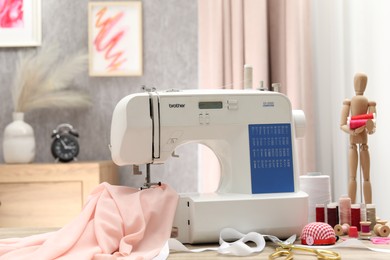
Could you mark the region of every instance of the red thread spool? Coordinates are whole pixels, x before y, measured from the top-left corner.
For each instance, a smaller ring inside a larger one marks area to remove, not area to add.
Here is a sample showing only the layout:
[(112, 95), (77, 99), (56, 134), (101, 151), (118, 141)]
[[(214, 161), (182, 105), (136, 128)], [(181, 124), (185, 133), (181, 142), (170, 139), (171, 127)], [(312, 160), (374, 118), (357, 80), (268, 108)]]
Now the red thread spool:
[(353, 226), (357, 227), (358, 231), (360, 231), (361, 212), (360, 208), (360, 204), (355, 204), (351, 205), (351, 226)]
[(373, 119), (375, 118), (375, 114), (374, 113), (371, 113), (367, 114), (363, 114), (359, 115), (351, 116), (351, 120), (364, 119)]
[(371, 233), (370, 228), (371, 222), (369, 221), (362, 221), (360, 222), (361, 228), (361, 235), (364, 236), (371, 236)]
[(331, 226), (333, 227), (339, 224), (338, 212), (338, 208), (336, 203), (331, 203), (327, 205), (327, 223)]
[(316, 207), (316, 222), (325, 222), (325, 205), (323, 204), (317, 204)]

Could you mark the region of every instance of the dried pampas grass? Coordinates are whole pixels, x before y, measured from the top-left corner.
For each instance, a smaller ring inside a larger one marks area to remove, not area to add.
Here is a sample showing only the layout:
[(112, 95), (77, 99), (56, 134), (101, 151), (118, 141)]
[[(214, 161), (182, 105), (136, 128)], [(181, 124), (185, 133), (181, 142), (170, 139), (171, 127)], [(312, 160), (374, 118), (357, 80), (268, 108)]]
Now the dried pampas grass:
[(49, 46), (44, 46), (38, 51), (28, 53), (24, 52), (18, 54), (18, 57), (12, 89), (12, 94), (15, 112), (26, 112), (36, 109), (54, 107), (86, 107), (92, 104), (89, 96), (79, 91), (68, 89), (76, 75), (84, 71), (86, 67), (88, 59), (88, 55), (82, 53), (78, 53), (60, 59), (59, 48), (57, 45), (51, 45)]

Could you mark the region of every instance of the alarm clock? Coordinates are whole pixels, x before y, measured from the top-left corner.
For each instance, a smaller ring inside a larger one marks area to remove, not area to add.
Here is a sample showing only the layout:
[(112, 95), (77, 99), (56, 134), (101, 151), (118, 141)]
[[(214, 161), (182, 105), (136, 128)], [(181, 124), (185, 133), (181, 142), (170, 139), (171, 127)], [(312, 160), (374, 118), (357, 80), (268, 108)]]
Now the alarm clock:
[(77, 156), (79, 153), (80, 147), (77, 139), (79, 136), (78, 132), (74, 129), (72, 125), (68, 124), (59, 124), (55, 130), (53, 130), (52, 137), (53, 138), (51, 148), (51, 152), (54, 157), (56, 161), (64, 162), (68, 162), (72, 161), (77, 160)]

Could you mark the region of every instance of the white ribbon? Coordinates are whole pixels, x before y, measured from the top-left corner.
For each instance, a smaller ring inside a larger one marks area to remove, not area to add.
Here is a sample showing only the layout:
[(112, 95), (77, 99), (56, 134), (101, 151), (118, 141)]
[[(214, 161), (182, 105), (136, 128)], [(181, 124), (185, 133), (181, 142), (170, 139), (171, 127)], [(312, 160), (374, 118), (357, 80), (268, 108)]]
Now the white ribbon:
[[(195, 252), (193, 253), (208, 251), (216, 251), (221, 254), (225, 255), (242, 256), (247, 256), (251, 254), (261, 252), (265, 247), (265, 241), (264, 236), (260, 234), (255, 232), (251, 232), (247, 234), (243, 234), (234, 229), (230, 228), (226, 228), (221, 231), (219, 240), (220, 246), (218, 247), (214, 247), (195, 249), (189, 249), (176, 239), (169, 239), (168, 242), (169, 250), (179, 252)], [(256, 245), (253, 247), (249, 246), (245, 243), (252, 242)], [(227, 238), (232, 239), (237, 240), (233, 242), (226, 242)]]

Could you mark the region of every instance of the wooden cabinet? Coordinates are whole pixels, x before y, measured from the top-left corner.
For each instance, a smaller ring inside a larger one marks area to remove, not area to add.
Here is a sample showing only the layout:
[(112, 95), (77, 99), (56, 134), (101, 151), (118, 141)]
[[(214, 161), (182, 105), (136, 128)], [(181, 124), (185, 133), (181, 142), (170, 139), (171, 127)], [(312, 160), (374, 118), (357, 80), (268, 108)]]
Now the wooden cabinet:
[(0, 227), (61, 227), (69, 222), (81, 212), (83, 206), (92, 190), (102, 182), (107, 182), (113, 184), (117, 184), (117, 167), (112, 161), (99, 161), (97, 162), (57, 163), (53, 164), (4, 164), (0, 165)]

